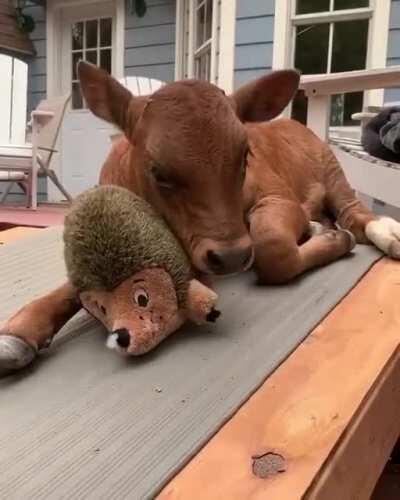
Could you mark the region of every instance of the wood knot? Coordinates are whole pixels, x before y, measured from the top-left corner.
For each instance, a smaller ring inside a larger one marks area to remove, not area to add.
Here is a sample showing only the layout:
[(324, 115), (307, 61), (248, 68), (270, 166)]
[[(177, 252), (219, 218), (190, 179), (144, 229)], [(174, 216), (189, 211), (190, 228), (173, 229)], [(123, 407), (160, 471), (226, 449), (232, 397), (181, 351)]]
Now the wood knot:
[(279, 454), (272, 452), (268, 452), (264, 454), (252, 457), (253, 460), (252, 467), (253, 474), (258, 477), (264, 479), (275, 475), (284, 472), (286, 469), (285, 460), (283, 456)]

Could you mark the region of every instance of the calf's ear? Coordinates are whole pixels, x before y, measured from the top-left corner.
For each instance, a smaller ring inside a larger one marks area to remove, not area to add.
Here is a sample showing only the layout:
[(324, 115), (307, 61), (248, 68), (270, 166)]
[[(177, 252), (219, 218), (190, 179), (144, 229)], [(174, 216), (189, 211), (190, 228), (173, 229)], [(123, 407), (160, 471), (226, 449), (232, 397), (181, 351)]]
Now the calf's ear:
[(120, 84), (116, 79), (111, 76), (104, 70), (84, 61), (80, 61), (77, 66), (77, 72), (82, 92), (89, 108), (96, 116), (117, 126), (121, 129), (128, 135), (132, 132), (145, 107), (148, 102), (148, 97), (136, 97), (132, 95), (130, 91)]
[(298, 89), (300, 77), (300, 73), (295, 70), (279, 70), (270, 73), (239, 88), (231, 97), (234, 102), (236, 109), (236, 113), (242, 122), (266, 121), (278, 116), (290, 102)]

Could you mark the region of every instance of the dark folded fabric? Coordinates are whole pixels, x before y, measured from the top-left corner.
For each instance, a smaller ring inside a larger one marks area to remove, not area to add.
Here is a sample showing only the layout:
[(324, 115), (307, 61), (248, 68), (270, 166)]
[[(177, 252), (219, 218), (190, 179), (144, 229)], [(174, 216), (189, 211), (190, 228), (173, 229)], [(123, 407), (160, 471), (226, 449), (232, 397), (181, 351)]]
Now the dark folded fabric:
[(380, 138), (383, 145), (388, 149), (397, 154), (400, 154), (400, 109), (399, 112), (392, 113), (390, 117), (390, 121), (385, 124), (380, 130)]
[(378, 115), (369, 121), (363, 129), (361, 142), (365, 150), (371, 155), (384, 160), (392, 162), (400, 163), (400, 106), (384, 108)]

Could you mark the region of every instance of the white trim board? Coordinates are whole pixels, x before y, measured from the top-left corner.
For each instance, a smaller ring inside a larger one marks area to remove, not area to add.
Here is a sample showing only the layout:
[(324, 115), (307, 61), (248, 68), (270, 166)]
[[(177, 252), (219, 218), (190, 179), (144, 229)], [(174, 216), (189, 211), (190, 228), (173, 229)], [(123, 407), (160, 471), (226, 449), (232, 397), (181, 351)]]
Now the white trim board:
[(228, 0), (221, 0), (221, 8), (220, 35), (219, 58), (218, 81), (218, 86), (224, 90), (228, 94), (233, 91), (234, 81), (235, 40), (236, 22), (236, 1)]
[[(368, 49), (366, 69), (381, 68), (386, 67), (386, 63), (389, 31), (391, 0), (371, 0), (371, 6), (373, 9), (369, 33)], [(274, 36), (273, 53), (273, 69), (281, 69), (293, 66), (293, 24), (292, 20), (295, 4), (294, 0), (276, 0), (275, 5)], [(372, 106), (382, 106), (384, 103), (384, 91), (382, 89), (365, 92), (365, 105)], [(350, 11), (350, 16), (353, 15)]]

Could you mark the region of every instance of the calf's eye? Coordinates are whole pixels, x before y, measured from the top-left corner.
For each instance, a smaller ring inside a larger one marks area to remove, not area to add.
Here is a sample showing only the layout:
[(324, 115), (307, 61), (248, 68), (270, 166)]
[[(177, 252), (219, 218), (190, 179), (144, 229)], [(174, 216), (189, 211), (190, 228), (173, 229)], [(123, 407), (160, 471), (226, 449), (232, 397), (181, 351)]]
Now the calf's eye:
[(249, 148), (247, 148), (242, 159), (241, 170), (241, 174), (243, 177), (244, 178), (246, 173), (248, 158), (248, 156), (250, 152)]
[(151, 168), (151, 172), (154, 179), (157, 184), (160, 188), (168, 189), (172, 189), (174, 187), (174, 183), (173, 181), (165, 170), (161, 167), (157, 165), (156, 165)]
[(136, 291), (134, 295), (134, 300), (136, 304), (143, 308), (147, 307), (148, 304), (150, 299), (149, 300), (149, 296), (145, 290), (141, 289), (140, 289)]

